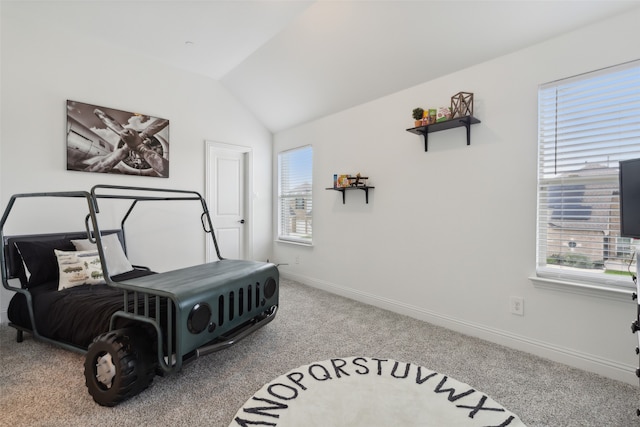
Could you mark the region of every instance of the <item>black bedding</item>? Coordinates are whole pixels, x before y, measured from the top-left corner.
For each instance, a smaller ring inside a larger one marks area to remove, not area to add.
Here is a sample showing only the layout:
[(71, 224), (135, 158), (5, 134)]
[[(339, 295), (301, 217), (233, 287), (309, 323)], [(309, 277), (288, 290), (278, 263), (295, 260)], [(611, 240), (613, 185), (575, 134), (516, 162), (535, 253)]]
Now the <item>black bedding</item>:
[[(115, 312), (123, 309), (124, 301), (123, 290), (111, 287), (105, 284), (93, 285), (83, 285), (58, 291), (58, 281), (53, 281), (37, 286), (32, 292), (35, 321), (40, 335), (55, 340), (86, 348), (96, 336), (109, 330), (111, 315)], [(31, 323), (28, 312), (25, 295), (17, 293), (12, 299), (8, 309), (8, 316), (11, 323), (32, 331)], [(136, 270), (113, 277), (116, 281), (124, 280), (154, 273), (147, 270)], [(119, 319), (115, 327), (124, 327), (128, 322), (124, 319)], [(129, 301), (130, 310), (133, 310), (133, 301)]]
[[(108, 331), (112, 314), (124, 308), (124, 291), (106, 284), (84, 284), (62, 289), (58, 261), (54, 250), (74, 251), (74, 240), (86, 238), (86, 233), (79, 233), (62, 233), (8, 237), (4, 239), (4, 253), (9, 278), (19, 279), (22, 289), (26, 289), (30, 293), (33, 303), (34, 318), (38, 334), (49, 339), (81, 347), (86, 349), (96, 336)], [(27, 331), (34, 331), (29, 314), (26, 296), (22, 293), (16, 292), (10, 302), (7, 314), (11, 324)], [(129, 264), (124, 273), (112, 275), (111, 279), (116, 282), (134, 279), (154, 273), (146, 269), (135, 268)], [(111, 230), (102, 235), (104, 240), (111, 234), (116, 234), (124, 250), (124, 240), (120, 230)], [(118, 317), (115, 327), (125, 327), (132, 321)], [(155, 301), (152, 296), (149, 316), (155, 316)], [(131, 297), (128, 301), (128, 312), (134, 312), (134, 302)], [(143, 313), (143, 301), (139, 301), (138, 312)], [(161, 302), (161, 308), (166, 307), (166, 302)], [(107, 258), (108, 266), (111, 259)]]

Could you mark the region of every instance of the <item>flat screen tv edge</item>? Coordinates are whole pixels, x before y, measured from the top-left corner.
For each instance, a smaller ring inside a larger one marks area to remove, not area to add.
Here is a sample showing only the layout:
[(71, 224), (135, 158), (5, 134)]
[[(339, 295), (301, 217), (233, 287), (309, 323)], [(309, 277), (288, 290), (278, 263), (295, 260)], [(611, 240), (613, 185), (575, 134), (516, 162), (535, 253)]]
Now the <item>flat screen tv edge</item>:
[(640, 239), (640, 158), (636, 159), (626, 160), (619, 162), (619, 188), (620, 210), (620, 228), (621, 236), (626, 237)]

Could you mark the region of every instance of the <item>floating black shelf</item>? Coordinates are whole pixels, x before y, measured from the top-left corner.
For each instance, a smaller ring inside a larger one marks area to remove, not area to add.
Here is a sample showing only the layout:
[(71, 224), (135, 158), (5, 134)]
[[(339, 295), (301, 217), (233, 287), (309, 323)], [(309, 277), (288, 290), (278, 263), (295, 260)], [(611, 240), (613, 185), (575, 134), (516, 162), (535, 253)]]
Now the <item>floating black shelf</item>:
[(445, 121), (407, 129), (407, 131), (415, 134), (424, 136), (425, 148), (425, 152), (428, 151), (428, 134), (434, 132), (455, 128), (460, 127), (466, 127), (467, 145), (470, 145), (470, 125), (480, 123), (482, 122), (480, 120), (472, 116), (461, 117), (452, 119)]
[(365, 197), (367, 205), (368, 203), (368, 190), (371, 189), (376, 188), (373, 186), (351, 186), (347, 187), (330, 187), (325, 189), (328, 190), (333, 190), (338, 191), (342, 193), (343, 204), (345, 204), (345, 194), (346, 190), (350, 190), (357, 189), (363, 190), (365, 193)]

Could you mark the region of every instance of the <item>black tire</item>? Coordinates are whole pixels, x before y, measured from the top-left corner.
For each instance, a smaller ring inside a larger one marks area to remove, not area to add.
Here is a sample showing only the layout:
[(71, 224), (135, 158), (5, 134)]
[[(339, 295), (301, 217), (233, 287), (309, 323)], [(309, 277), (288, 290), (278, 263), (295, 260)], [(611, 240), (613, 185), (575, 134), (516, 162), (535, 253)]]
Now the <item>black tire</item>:
[(150, 386), (155, 376), (158, 365), (157, 360), (157, 351), (156, 353), (157, 344), (151, 340), (149, 336), (141, 331), (138, 331), (139, 333), (135, 335), (135, 342), (133, 348), (136, 354), (137, 358), (138, 377), (136, 381), (136, 390), (134, 394), (137, 394), (143, 391)]
[(108, 332), (98, 336), (90, 346), (85, 357), (84, 370), (86, 383), (89, 393), (97, 403), (103, 406), (114, 406), (146, 389), (153, 379), (155, 368), (151, 354), (150, 340), (143, 334), (133, 329), (122, 329)]

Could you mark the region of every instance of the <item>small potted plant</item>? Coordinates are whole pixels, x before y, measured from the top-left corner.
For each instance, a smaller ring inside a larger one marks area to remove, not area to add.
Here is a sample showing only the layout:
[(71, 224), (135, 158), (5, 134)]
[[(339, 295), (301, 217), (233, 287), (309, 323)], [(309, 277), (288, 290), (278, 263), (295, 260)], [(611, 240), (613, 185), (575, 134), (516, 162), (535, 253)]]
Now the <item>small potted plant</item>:
[(423, 125), (423, 121), (422, 121), (424, 114), (424, 109), (419, 107), (413, 109), (412, 115), (415, 121), (415, 127), (418, 127)]

